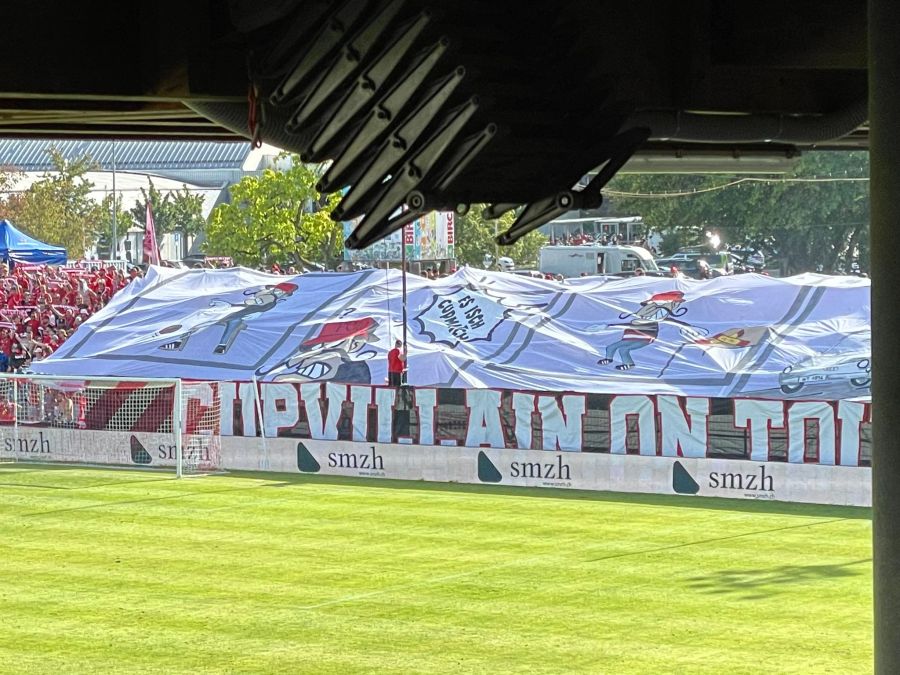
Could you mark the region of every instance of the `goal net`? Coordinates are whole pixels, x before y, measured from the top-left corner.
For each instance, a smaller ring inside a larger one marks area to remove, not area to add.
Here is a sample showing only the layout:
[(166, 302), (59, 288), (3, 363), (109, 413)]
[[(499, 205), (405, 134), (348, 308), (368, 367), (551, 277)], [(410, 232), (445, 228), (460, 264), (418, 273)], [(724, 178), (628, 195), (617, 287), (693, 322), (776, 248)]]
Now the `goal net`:
[(184, 382), (181, 387), (181, 398), (180, 405), (182, 434), (180, 469), (179, 474), (207, 473), (221, 470), (221, 441), (220, 428), (221, 400), (219, 394), (219, 384), (214, 382)]
[(5, 374), (0, 377), (0, 462), (33, 461), (173, 469), (179, 476), (221, 470), (221, 460), (219, 384), (215, 382), (184, 382), (172, 379), (84, 378)]

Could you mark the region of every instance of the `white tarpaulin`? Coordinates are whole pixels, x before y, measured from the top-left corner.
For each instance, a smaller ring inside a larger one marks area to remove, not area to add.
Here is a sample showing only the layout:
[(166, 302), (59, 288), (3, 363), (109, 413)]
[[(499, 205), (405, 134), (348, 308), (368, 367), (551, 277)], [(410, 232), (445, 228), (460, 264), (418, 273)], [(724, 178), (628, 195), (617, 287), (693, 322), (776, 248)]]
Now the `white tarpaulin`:
[[(870, 285), (867, 279), (811, 275), (780, 279), (752, 274), (703, 281), (642, 277), (629, 279), (587, 278), (561, 283), (466, 268), (450, 277), (431, 281), (412, 275), (408, 277), (409, 384), (417, 386), (592, 392), (615, 394), (677, 394), (706, 396), (841, 399), (870, 394)], [(128, 286), (78, 330), (52, 357), (35, 364), (34, 371), (59, 375), (94, 375), (306, 382), (320, 380), (381, 384), (386, 381), (386, 354), (402, 333), (401, 274), (395, 270), (275, 276), (244, 269), (187, 271), (152, 267), (146, 278)]]

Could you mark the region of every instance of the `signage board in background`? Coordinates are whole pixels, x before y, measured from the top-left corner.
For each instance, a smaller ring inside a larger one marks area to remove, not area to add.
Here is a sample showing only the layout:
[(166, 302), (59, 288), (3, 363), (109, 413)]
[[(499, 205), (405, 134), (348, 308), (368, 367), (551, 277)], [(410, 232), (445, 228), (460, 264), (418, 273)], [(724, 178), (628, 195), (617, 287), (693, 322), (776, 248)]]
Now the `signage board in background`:
[(412, 261), (421, 260), (440, 260), (453, 259), (455, 255), (455, 214), (451, 212), (431, 212), (404, 227), (407, 259)]
[[(397, 231), (362, 250), (352, 250), (344, 247), (344, 261), (364, 263), (386, 262), (397, 262), (401, 261), (402, 243), (402, 231)], [(346, 240), (358, 224), (360, 219), (343, 222), (343, 233)]]
[[(410, 262), (425, 261), (450, 260), (455, 257), (455, 214), (451, 212), (431, 212), (407, 225), (402, 229), (362, 250), (344, 250), (344, 260), (363, 263), (386, 262), (397, 263), (401, 261), (402, 253), (401, 247), (406, 245), (406, 257)], [(358, 225), (360, 218), (343, 223), (345, 240)]]
[(265, 452), (261, 452), (261, 439), (239, 439), (223, 438), (223, 463), (226, 468), (254, 471), (261, 468), (278, 472), (457, 483), (671, 495), (825, 504), (866, 507), (871, 505), (871, 469), (786, 463), (760, 463), (721, 459), (628, 456), (590, 453), (551, 453), (531, 450), (456, 448), (443, 448), (439, 451), (425, 446), (312, 440), (276, 439), (268, 441)]

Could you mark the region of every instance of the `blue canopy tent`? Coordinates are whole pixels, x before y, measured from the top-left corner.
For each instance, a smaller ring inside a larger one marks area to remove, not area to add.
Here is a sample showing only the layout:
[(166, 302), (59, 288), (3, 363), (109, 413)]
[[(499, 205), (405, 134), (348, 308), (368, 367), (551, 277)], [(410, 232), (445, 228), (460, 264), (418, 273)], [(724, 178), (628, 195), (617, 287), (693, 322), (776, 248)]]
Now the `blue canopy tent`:
[(41, 242), (19, 231), (10, 221), (0, 219), (0, 260), (11, 265), (20, 264), (40, 264), (63, 265), (67, 262), (66, 250), (62, 247), (55, 246)]

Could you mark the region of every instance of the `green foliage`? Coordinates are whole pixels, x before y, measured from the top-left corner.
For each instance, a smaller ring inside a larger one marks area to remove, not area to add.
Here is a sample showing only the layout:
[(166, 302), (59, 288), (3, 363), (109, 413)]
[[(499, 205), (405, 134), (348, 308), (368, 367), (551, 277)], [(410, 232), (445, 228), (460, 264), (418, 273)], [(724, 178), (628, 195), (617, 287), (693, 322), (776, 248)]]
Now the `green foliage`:
[(188, 237), (195, 237), (203, 230), (206, 224), (202, 214), (204, 195), (194, 194), (184, 184), (181, 190), (169, 191), (163, 194), (150, 179), (148, 189), (141, 188), (142, 197), (136, 201), (130, 211), (130, 220), (145, 228), (146, 214), (146, 203), (150, 202), (157, 240), (167, 233), (180, 232), (183, 236), (182, 241), (185, 245)]
[[(344, 239), (342, 225), (333, 221), (330, 215), (341, 199), (341, 194), (337, 192), (326, 196), (324, 205), (316, 211), (303, 213), (298, 229), (301, 233), (297, 241), (297, 256), (300, 261), (315, 261), (320, 262), (330, 269), (336, 266), (342, 260)], [(321, 203), (321, 197), (316, 193), (316, 203)]]
[(864, 152), (810, 152), (803, 156), (792, 173), (762, 181), (746, 181), (721, 190), (708, 190), (713, 187), (740, 180), (741, 176), (657, 175), (620, 175), (609, 184), (610, 191), (633, 193), (682, 193), (678, 196), (650, 198), (613, 194), (611, 200), (615, 212), (621, 215), (641, 215), (652, 228), (664, 234), (663, 252), (670, 252), (680, 246), (702, 243), (705, 231), (716, 230), (725, 243), (751, 245), (776, 251), (784, 274), (815, 269), (819, 264), (827, 271), (848, 267), (858, 255), (862, 268), (868, 267), (868, 181), (803, 182), (796, 180), (807, 178), (866, 178), (868, 174), (868, 154)]
[(336, 193), (323, 198), (314, 187), (320, 177), (314, 168), (303, 164), (298, 155), (289, 155), (292, 164), (288, 170), (267, 169), (261, 176), (248, 176), (230, 188), (231, 203), (218, 206), (211, 215), (205, 247), (208, 254), (232, 256), (237, 263), (247, 265), (268, 264), (306, 264), (319, 261), (331, 269), (341, 260), (343, 241), (343, 226), (331, 220), (330, 213), (340, 200), (340, 194)]
[[(129, 228), (134, 225), (132, 213), (124, 209), (121, 194), (115, 195), (115, 201), (112, 194), (107, 194), (101, 202), (100, 217), (97, 226), (97, 240), (98, 252), (101, 259), (109, 259), (112, 255), (111, 245), (113, 238), (113, 209), (115, 203), (116, 221), (116, 236), (120, 240), (124, 237)], [(124, 251), (119, 250), (120, 257), (124, 256)]]
[(49, 152), (54, 169), (44, 174), (17, 202), (14, 216), (17, 224), (31, 236), (65, 248), (69, 257), (74, 259), (81, 258), (95, 243), (99, 235), (99, 224), (103, 219), (102, 207), (89, 197), (94, 184), (84, 176), (87, 172), (96, 168), (88, 155), (68, 162), (57, 149), (51, 148)]
[(15, 191), (16, 184), (24, 177), (24, 173), (12, 167), (0, 167), (0, 219), (6, 219), (16, 223), (20, 221), (19, 216), (20, 210), (24, 200), (24, 193)]
[(459, 263), (476, 267), (483, 267), (484, 255), (489, 254), (495, 257), (506, 256), (511, 258), (518, 268), (536, 268), (540, 248), (547, 243), (547, 238), (535, 230), (523, 237), (512, 246), (502, 247), (496, 243), (495, 236), (511, 226), (517, 215), (513, 212), (508, 212), (496, 220), (485, 220), (482, 215), (484, 205), (472, 205), (469, 211), (457, 220), (456, 229), (456, 256)]

